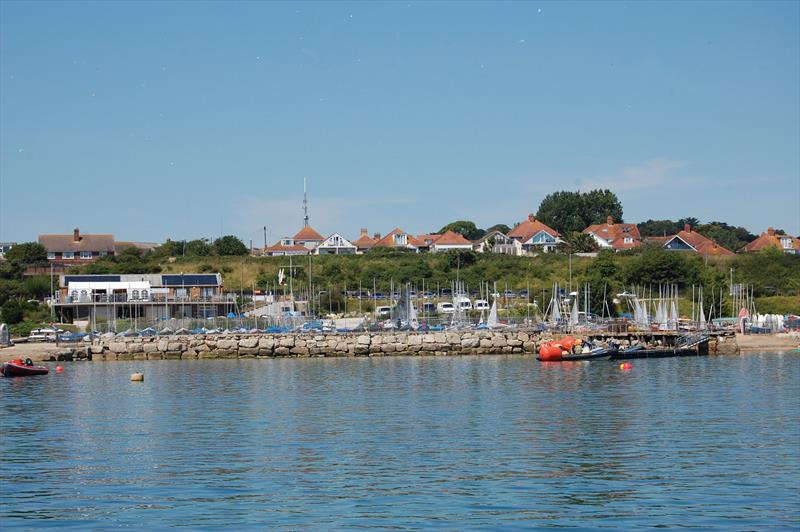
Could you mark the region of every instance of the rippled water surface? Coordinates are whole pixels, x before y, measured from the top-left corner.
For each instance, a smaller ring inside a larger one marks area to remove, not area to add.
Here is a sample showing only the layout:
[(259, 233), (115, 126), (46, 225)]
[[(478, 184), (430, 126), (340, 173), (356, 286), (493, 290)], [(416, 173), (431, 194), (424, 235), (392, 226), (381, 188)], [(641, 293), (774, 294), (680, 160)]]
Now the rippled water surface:
[[(76, 529), (202, 527), (294, 529), (371, 528), (479, 528), (684, 526), (726, 529), (800, 528), (800, 355), (755, 355), (633, 361), (633, 370), (624, 373), (614, 362), (542, 364), (529, 357), (481, 357), (120, 362), (66, 364), (64, 373), (34, 378), (0, 380), (3, 464), (0, 468), (0, 528), (72, 527)], [(131, 372), (143, 370), (145, 383), (129, 382)]]

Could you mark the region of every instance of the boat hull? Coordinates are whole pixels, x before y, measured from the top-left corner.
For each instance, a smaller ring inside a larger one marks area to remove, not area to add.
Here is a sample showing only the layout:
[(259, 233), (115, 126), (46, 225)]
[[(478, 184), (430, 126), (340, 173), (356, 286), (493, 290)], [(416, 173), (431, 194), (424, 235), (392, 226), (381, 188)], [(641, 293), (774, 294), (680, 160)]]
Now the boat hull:
[(49, 373), (49, 369), (44, 366), (31, 366), (9, 362), (7, 362), (0, 366), (0, 372), (5, 377), (21, 377), (28, 376), (45, 375)]
[(702, 356), (697, 349), (691, 348), (682, 349), (678, 348), (667, 348), (663, 349), (641, 349), (628, 351), (623, 350), (611, 356), (611, 360), (626, 360), (631, 359), (654, 358), (682, 357), (693, 356)]
[(598, 360), (608, 360), (618, 352), (618, 349), (614, 348), (609, 348), (587, 353), (583, 353), (562, 355), (562, 361)]

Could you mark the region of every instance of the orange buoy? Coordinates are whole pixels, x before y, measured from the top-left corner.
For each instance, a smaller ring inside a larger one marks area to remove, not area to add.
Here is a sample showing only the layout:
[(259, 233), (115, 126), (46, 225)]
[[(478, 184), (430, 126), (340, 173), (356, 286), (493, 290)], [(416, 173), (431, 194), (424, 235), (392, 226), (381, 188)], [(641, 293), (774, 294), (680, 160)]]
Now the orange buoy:
[(62, 367), (59, 365), (57, 365), (55, 369), (55, 370), (57, 373), (61, 373), (63, 371), (63, 367)]
[(546, 342), (540, 345), (538, 360), (543, 361), (560, 361), (562, 358), (562, 345), (552, 342)]
[(570, 351), (575, 344), (575, 339), (570, 336), (568, 336), (560, 341), (561, 344), (564, 350), (569, 351)]

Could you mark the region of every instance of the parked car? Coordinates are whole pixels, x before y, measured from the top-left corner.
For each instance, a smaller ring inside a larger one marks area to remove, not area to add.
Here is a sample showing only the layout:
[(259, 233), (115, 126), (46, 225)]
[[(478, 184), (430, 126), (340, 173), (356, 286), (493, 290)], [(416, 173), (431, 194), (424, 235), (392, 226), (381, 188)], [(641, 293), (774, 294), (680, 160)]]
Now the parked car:
[(529, 291), (526, 289), (524, 289), (519, 291), (519, 297), (522, 298), (527, 298), (529, 295)]
[(422, 312), (425, 313), (435, 313), (437, 309), (436, 304), (429, 302), (424, 302), (422, 306)]
[(473, 307), (470, 301), (470, 300), (465, 298), (458, 301), (459, 308), (463, 311), (467, 311), (472, 309)]
[(373, 299), (376, 300), (386, 299), (386, 298), (385, 294), (378, 292), (377, 292), (373, 294)]
[(389, 306), (378, 306), (375, 310), (375, 315), (378, 317), (385, 318), (390, 317), (391, 313), (391, 307)]
[(437, 304), (437, 312), (441, 313), (446, 314), (454, 313), (455, 310), (453, 304), (448, 302), (442, 302)]
[(434, 296), (434, 294), (432, 292), (426, 291), (424, 292), (423, 293), (423, 298), (428, 299), (433, 298)]

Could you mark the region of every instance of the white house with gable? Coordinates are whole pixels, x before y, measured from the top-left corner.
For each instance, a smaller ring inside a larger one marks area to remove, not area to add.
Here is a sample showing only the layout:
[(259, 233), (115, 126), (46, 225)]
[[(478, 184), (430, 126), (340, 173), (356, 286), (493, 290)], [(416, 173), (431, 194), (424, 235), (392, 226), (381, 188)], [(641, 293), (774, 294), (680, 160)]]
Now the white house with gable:
[(316, 255), (351, 255), (357, 253), (357, 246), (336, 232), (328, 237), (315, 247), (312, 253)]

